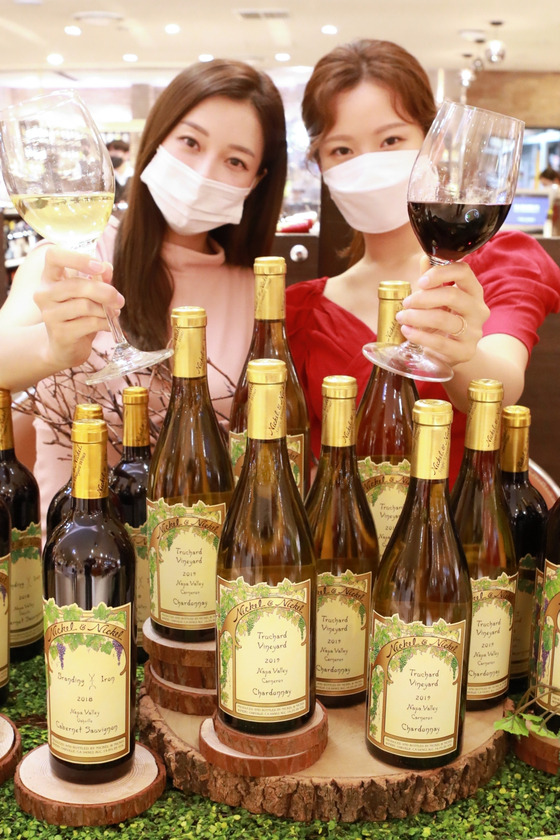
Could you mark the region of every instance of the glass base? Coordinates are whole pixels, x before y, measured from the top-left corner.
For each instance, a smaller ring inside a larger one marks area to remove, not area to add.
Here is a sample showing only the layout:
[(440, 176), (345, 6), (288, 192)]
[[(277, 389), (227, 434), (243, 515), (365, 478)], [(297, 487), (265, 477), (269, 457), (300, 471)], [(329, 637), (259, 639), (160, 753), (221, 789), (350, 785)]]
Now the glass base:
[(167, 348), (156, 351), (142, 351), (130, 345), (117, 345), (110, 361), (105, 367), (89, 376), (86, 380), (86, 384), (91, 385), (122, 377), (128, 374), (145, 369), (166, 359), (173, 355), (173, 348)]
[(445, 382), (453, 378), (454, 373), (452, 368), (441, 359), (426, 352), (424, 348), (407, 341), (401, 344), (368, 343), (361, 349), (367, 359), (385, 370), (410, 378), (421, 381)]

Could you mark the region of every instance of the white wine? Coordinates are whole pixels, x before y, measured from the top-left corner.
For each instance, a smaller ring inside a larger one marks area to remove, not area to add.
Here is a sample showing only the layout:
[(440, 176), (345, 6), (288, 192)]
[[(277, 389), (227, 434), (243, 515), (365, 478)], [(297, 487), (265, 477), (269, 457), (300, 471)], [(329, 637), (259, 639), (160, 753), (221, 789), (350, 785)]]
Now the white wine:
[(113, 208), (114, 196), (112, 192), (86, 192), (82, 193), (54, 194), (50, 195), (40, 194), (11, 195), (12, 200), (20, 216), (38, 233), (46, 239), (70, 249), (79, 250), (96, 241), (105, 229)]
[(251, 360), (248, 366), (248, 444), (242, 469), (224, 525), (218, 552), (217, 605), (218, 715), (233, 729), (265, 735), (297, 729), (312, 718), (315, 702), (316, 559), (305, 510), (291, 471), (286, 441), (286, 365), (282, 360)]
[(317, 599), (316, 692), (325, 706), (342, 706), (355, 704), (365, 699), (367, 680), (367, 658), (372, 588), (377, 572), (379, 553), (375, 527), (365, 492), (359, 477), (355, 449), (355, 428), (357, 381), (350, 376), (327, 376), (322, 383), (323, 403), (320, 459), (315, 479), (305, 503), (317, 557)]
[[(374, 366), (357, 411), (356, 451), (360, 476), (363, 483), (376, 527), (380, 556), (382, 556), (404, 505), (410, 478), (410, 463), (412, 447), (412, 413), (414, 404), (418, 396), (414, 380)], [(386, 344), (400, 344), (403, 340), (399, 325), (395, 318), (396, 313), (402, 308), (402, 301), (410, 292), (410, 284), (403, 281), (382, 281), (378, 288), (379, 306), (377, 341)]]
[(286, 402), (287, 443), (292, 470), (301, 496), (305, 500), (310, 484), (310, 425), (305, 398), (290, 351), (285, 329), (285, 283), (286, 263), (283, 257), (259, 257), (254, 262), (255, 284), (255, 316), (251, 344), (234, 393), (230, 415), (229, 440), (230, 454), (236, 480), (240, 474), (247, 443), (247, 396), (248, 392), (247, 369), (249, 361), (262, 358), (279, 359), (285, 361), (287, 373)]
[(64, 779), (92, 783), (118, 777), (130, 769), (135, 747), (134, 727), (135, 715), (136, 645), (134, 592), (135, 586), (135, 557), (134, 548), (122, 523), (113, 517), (108, 497), (107, 448), (107, 426), (102, 419), (74, 421), (72, 428), (73, 458), (71, 512), (46, 543), (44, 552), (45, 638), (44, 645), (47, 676), (47, 711), (48, 741), (53, 772)]
[(473, 610), (467, 695), (468, 709), (484, 708), (494, 705), (506, 696), (508, 688), (514, 609), (518, 575), (515, 550), (498, 469), (501, 423), (502, 384), (495, 380), (481, 379), (471, 381), (468, 390), (469, 402), (463, 459), (451, 498), (456, 525), (468, 563), (473, 596)]
[(150, 580), (151, 622), (156, 632), (176, 641), (200, 642), (215, 638), (216, 616), (216, 559), (219, 541), (234, 485), (231, 461), (210, 398), (207, 379), (206, 333), (207, 316), (203, 307), (176, 307), (172, 312), (174, 354), (173, 359), (173, 379), (169, 405), (154, 451), (149, 472), (147, 496), (147, 533)]
[(466, 702), (467, 668), (472, 606), (469, 572), (451, 513), (448, 485), (450, 432), (453, 411), (449, 402), (438, 400), (418, 400), (414, 408), (414, 435), (410, 483), (405, 503), (382, 560), (374, 588), (372, 604), (373, 619), (370, 646), (370, 671), (366, 725), (368, 749), (381, 760), (400, 766), (421, 769), (447, 764), (460, 753)]

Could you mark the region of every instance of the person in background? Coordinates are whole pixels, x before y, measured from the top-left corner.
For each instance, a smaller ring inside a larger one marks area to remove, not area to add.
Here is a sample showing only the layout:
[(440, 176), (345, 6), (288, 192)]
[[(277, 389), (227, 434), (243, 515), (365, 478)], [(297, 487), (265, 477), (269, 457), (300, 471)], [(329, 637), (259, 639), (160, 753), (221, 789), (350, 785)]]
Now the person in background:
[(541, 187), (547, 188), (552, 187), (556, 187), (560, 186), (560, 172), (557, 172), (552, 166), (547, 166), (539, 175), (539, 183)]
[(116, 138), (110, 141), (106, 144), (110, 155), (115, 175), (115, 205), (119, 205), (121, 201), (126, 201), (126, 191), (127, 183), (134, 171), (130, 161), (130, 147), (129, 143), (121, 139)]
[[(240, 61), (217, 60), (190, 66), (174, 79), (152, 107), (141, 138), (128, 193), (128, 208), (120, 222), (112, 217), (99, 243), (95, 259), (45, 244), (36, 248), (17, 271), (8, 301), (0, 311), (0, 387), (18, 390), (42, 381), (38, 389), (44, 405), (58, 393), (56, 373), (89, 361), (99, 367), (104, 363), (95, 353), (109, 350), (112, 345), (103, 306), (120, 311), (121, 324), (133, 344), (147, 350), (166, 346), (171, 336), (170, 312), (174, 306), (193, 305), (205, 307), (208, 317), (207, 337), (210, 393), (219, 416), (228, 417), (231, 398), (250, 344), (254, 314), (254, 258), (270, 254), (283, 196), (287, 160), (285, 118), (281, 96), (269, 76)], [(44, 512), (52, 496), (67, 478), (68, 462), (57, 468), (61, 447), (53, 445), (53, 429), (42, 419), (38, 419), (35, 475), (40, 485)], [(64, 394), (68, 415), (72, 415), (76, 394)], [(118, 383), (111, 382), (110, 389), (120, 399)], [(82, 401), (93, 391), (84, 385)], [(118, 417), (107, 418), (118, 427)], [(109, 451), (113, 463), (117, 453)]]
[[(403, 335), (442, 356), (454, 368), (454, 377), (444, 384), (417, 382), (420, 397), (450, 399), (455, 409), (452, 433), (450, 482), (456, 477), (463, 452), (468, 383), (480, 377), (502, 380), (505, 391), (504, 404), (516, 403), (523, 391), (525, 371), (538, 329), (547, 313), (560, 309), (560, 270), (533, 238), (518, 232), (498, 233), (491, 241), (460, 262), (431, 268), (408, 220), (406, 193), (413, 162), (435, 115), (436, 107), (427, 74), (413, 56), (394, 43), (376, 40), (362, 40), (338, 47), (318, 61), (306, 86), (302, 106), (303, 119), (310, 138), (309, 156), (317, 161), (333, 199), (348, 223), (356, 230), (349, 266), (342, 274), (294, 284), (287, 289), (286, 325), (289, 343), (309, 407), (314, 455), (319, 455), (323, 376), (335, 374), (353, 375), (358, 380), (360, 400), (373, 367), (362, 353), (363, 345), (376, 339), (378, 304), (377, 288), (381, 280), (403, 280), (411, 282), (412, 292), (398, 316)], [(394, 156), (400, 175), (394, 188), (381, 190), (380, 175), (387, 155)], [(353, 203), (356, 191), (353, 160), (361, 160), (360, 209)], [(364, 180), (370, 185), (368, 201), (364, 201)]]

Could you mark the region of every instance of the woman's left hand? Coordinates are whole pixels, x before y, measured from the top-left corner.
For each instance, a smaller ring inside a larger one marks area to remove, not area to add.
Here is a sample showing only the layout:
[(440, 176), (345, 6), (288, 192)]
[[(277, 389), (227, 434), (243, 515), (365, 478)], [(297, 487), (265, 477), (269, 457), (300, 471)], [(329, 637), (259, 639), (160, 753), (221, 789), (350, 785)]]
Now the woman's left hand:
[(426, 348), (440, 356), (452, 366), (468, 361), (474, 356), (478, 343), (482, 336), (482, 327), (491, 312), (484, 302), (483, 289), (469, 266), (462, 262), (451, 263), (443, 266), (430, 267), (428, 257), (423, 257), (421, 267), (425, 272), (418, 281), (416, 290), (403, 301), (403, 308), (396, 316), (405, 338)]

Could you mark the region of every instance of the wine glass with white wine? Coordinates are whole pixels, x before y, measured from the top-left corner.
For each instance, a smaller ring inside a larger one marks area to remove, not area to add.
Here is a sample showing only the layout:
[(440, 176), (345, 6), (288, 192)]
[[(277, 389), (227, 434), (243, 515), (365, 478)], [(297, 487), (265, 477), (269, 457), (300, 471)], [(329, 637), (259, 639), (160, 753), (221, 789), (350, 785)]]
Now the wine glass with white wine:
[[(4, 180), (11, 199), (21, 217), (42, 237), (59, 246), (93, 255), (96, 243), (106, 226), (112, 212), (114, 199), (114, 172), (108, 151), (93, 118), (77, 93), (71, 90), (62, 90), (39, 96), (5, 108), (0, 113), (0, 158)], [(153, 351), (141, 351), (128, 343), (115, 313), (106, 309), (107, 319), (116, 345), (110, 360), (105, 367), (88, 377), (87, 384), (102, 382), (146, 368), (171, 356), (173, 351), (169, 348)]]

